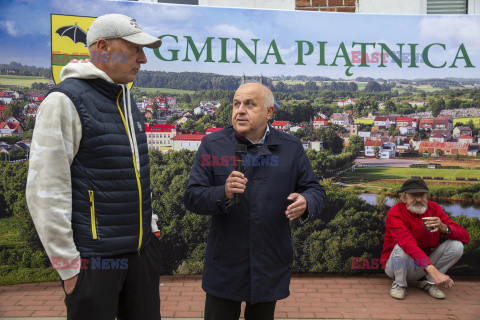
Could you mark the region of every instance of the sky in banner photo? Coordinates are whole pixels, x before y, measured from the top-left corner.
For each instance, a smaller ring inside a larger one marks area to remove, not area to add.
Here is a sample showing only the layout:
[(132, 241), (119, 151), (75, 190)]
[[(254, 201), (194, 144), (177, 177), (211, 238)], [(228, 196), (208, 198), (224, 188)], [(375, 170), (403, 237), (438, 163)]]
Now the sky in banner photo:
[(241, 9), (117, 1), (61, 0), (20, 0), (12, 1), (0, 0), (0, 41), (2, 48), (0, 55), (0, 63), (9, 63), (13, 61), (28, 65), (47, 67), (51, 65), (51, 14), (70, 15), (93, 17), (108, 13), (122, 13), (136, 19), (138, 23), (146, 32), (162, 38), (163, 44), (158, 51), (146, 50), (148, 61), (143, 70), (181, 72), (185, 71), (208, 72), (238, 76), (243, 74), (272, 76), (291, 75), (323, 76), (333, 78), (353, 79), (357, 77), (368, 77), (392, 79), (445, 78), (479, 78), (480, 56), (480, 15), (372, 15), (273, 10)]

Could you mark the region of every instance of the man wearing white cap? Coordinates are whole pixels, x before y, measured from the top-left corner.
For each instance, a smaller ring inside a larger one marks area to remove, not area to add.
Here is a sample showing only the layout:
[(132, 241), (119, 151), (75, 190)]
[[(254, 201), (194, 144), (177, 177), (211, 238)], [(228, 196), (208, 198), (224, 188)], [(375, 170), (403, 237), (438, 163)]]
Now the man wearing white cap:
[(143, 118), (126, 85), (133, 81), (142, 64), (148, 62), (142, 48), (158, 48), (161, 44), (160, 40), (142, 31), (134, 19), (120, 14), (109, 14), (96, 18), (87, 33), (87, 44), (91, 57), (90, 61), (72, 61), (61, 70), (61, 82), (51, 90), (40, 107), (33, 136), (26, 194), (28, 206), (40, 238), (53, 266), (59, 272), (65, 292), (68, 319), (160, 319), (159, 283), (160, 263), (157, 217), (152, 212), (151, 202), (148, 149)]

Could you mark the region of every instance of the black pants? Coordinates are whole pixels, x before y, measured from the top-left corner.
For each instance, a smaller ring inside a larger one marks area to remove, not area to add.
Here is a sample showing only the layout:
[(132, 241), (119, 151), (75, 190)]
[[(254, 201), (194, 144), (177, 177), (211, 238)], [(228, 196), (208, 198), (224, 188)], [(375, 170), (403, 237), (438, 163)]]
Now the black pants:
[(116, 316), (118, 320), (134, 320), (139, 319), (160, 320), (160, 299), (159, 295), (160, 245), (159, 241), (153, 234), (147, 246), (139, 253), (132, 253), (103, 258), (89, 258), (87, 268), (81, 268), (75, 287), (70, 294), (66, 294), (65, 301), (67, 308), (67, 320), (114, 320)]
[[(241, 301), (234, 301), (213, 296), (207, 293), (206, 298), (204, 320), (238, 320), (241, 312)], [(271, 302), (262, 302), (254, 304), (246, 303), (245, 314), (245, 320), (273, 320), (276, 303), (276, 301)]]

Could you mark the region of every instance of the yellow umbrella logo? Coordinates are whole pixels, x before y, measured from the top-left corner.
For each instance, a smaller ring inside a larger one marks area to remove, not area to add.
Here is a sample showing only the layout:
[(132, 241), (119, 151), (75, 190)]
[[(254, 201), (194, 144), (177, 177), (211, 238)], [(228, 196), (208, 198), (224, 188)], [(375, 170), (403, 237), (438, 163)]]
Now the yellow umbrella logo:
[[(54, 81), (56, 84), (60, 83), (60, 73), (63, 67), (73, 60), (78, 60), (78, 63), (86, 62), (90, 57), (88, 49), (86, 46), (86, 37), (88, 29), (96, 17), (91, 17), (67, 15), (51, 14), (51, 43), (52, 53), (51, 57), (52, 73)], [(127, 87), (131, 88), (134, 83), (129, 83)]]
[(51, 59), (53, 80), (57, 85), (60, 81), (60, 70), (72, 60), (80, 60), (89, 59), (89, 52), (87, 47), (86, 49), (86, 32), (96, 17), (88, 17), (65, 15), (51, 14), (51, 40), (52, 54)]

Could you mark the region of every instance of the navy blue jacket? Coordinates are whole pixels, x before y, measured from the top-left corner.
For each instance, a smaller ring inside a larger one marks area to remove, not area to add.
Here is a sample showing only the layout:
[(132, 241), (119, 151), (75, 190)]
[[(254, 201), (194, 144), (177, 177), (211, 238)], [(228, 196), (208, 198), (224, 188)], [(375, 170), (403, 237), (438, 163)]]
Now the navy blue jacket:
[(245, 191), (241, 196), (241, 202), (230, 207), (225, 207), (224, 184), (229, 175), (235, 168), (234, 154), (238, 142), (232, 126), (222, 130), (204, 137), (197, 153), (184, 196), (184, 201), (187, 209), (198, 214), (212, 215), (204, 265), (202, 288), (208, 293), (215, 296), (236, 301), (247, 301), (251, 303), (274, 301), (285, 298), (289, 295), (289, 285), (291, 273), (293, 249), (291, 239), (290, 224), (285, 214), (286, 208), (292, 202), (287, 200), (290, 193), (298, 192), (304, 196), (308, 205), (309, 220), (318, 217), (324, 207), (325, 199), (325, 190), (318, 182), (299, 139), (271, 128), (263, 146), (250, 145), (245, 159), (245, 175), (248, 180)]
[(50, 92), (61, 92), (67, 95), (75, 105), (82, 124), (82, 137), (78, 151), (71, 166), (72, 196), (72, 227), (75, 244), (82, 257), (109, 256), (139, 251), (147, 245), (151, 231), (151, 223), (152, 211), (150, 193), (150, 172), (148, 150), (143, 116), (136, 106), (133, 97), (129, 97), (133, 103), (132, 114), (140, 161), (140, 176), (136, 174), (132, 153), (124, 122), (120, 113), (119, 108), (123, 111), (122, 97), (118, 96), (123, 92), (121, 86), (99, 79), (86, 80), (69, 78), (54, 87)]

